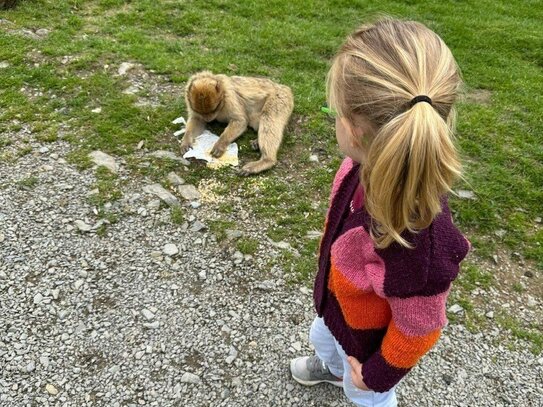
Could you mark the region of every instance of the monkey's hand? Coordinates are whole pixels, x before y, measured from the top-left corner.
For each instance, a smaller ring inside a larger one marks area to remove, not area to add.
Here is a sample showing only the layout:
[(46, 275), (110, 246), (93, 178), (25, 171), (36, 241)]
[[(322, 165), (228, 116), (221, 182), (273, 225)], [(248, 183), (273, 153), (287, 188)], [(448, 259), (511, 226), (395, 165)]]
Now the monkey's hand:
[(183, 138), (180, 145), (180, 155), (183, 156), (192, 146), (192, 140), (191, 140), (187, 138)]
[(220, 157), (225, 153), (227, 146), (219, 140), (219, 141), (216, 142), (211, 151), (211, 155), (215, 158), (219, 158)]

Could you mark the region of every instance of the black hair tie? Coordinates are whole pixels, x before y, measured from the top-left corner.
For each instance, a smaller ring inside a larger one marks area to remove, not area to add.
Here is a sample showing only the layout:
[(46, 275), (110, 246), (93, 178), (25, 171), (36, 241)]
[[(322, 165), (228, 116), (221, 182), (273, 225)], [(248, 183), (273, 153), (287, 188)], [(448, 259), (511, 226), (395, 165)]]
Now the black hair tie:
[(425, 102), (433, 106), (431, 98), (425, 95), (421, 95), (414, 97), (409, 103), (409, 108), (413, 107), (416, 103), (421, 102)]

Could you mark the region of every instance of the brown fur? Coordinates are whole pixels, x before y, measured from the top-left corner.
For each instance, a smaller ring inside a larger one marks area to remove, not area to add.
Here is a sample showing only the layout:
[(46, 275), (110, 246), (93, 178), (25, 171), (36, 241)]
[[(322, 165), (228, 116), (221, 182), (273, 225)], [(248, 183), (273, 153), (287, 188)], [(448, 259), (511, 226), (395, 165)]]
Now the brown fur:
[(239, 137), (249, 126), (258, 132), (257, 148), (261, 150), (261, 159), (248, 163), (239, 171), (243, 175), (257, 174), (274, 166), (277, 161), (277, 153), (283, 137), (283, 133), (293, 109), (293, 98), (291, 90), (286, 86), (278, 84), (269, 79), (220, 75), (215, 75), (207, 71), (196, 74), (190, 78), (186, 88), (185, 98), (189, 116), (186, 132), (181, 142), (181, 153), (187, 152), (196, 137), (202, 133), (205, 128), (205, 124), (214, 120), (228, 124), (210, 153), (215, 157), (220, 157), (224, 152), (229, 144)]

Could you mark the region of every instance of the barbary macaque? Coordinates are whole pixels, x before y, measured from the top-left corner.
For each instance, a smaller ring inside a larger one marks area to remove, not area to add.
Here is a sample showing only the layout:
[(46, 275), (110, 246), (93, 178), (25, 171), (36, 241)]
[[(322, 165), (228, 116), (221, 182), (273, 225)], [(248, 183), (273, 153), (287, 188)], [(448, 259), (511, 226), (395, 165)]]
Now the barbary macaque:
[(258, 138), (251, 143), (254, 149), (260, 149), (261, 155), (259, 160), (247, 163), (240, 171), (240, 175), (249, 175), (259, 173), (274, 166), (277, 161), (277, 153), (283, 137), (283, 133), (293, 109), (293, 96), (289, 87), (274, 82), (268, 79), (251, 77), (229, 76), (203, 71), (192, 76), (189, 80), (185, 89), (185, 99), (189, 116), (184, 137), (181, 142), (181, 154), (185, 153), (192, 145), (196, 137), (204, 131), (206, 124), (214, 120), (228, 124), (211, 151), (212, 157), (220, 157), (225, 151), (228, 145), (238, 138), (249, 126), (258, 132)]

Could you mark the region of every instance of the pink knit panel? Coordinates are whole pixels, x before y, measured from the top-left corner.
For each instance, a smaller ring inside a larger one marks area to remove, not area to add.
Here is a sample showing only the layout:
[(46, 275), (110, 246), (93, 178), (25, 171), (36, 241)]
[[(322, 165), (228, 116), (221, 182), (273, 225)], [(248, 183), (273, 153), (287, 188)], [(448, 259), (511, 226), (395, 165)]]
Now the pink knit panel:
[(341, 273), (345, 277), (354, 285), (362, 291), (375, 291), (378, 296), (384, 297), (383, 288), (385, 269), (384, 262), (375, 252), (372, 240), (363, 227), (356, 227), (346, 232), (337, 239), (332, 246), (331, 251), (331, 257), (333, 263)]
[(443, 293), (431, 296), (418, 296), (407, 298), (401, 298), (393, 297), (388, 299), (392, 312), (392, 317), (396, 325), (401, 332), (408, 336), (423, 336), (428, 334), (438, 328), (441, 328), (447, 324), (446, 311), (446, 301), (449, 293), (449, 289)]
[(335, 176), (332, 187), (331, 198), (336, 194), (342, 181), (352, 168), (356, 164), (351, 158), (347, 157), (343, 161)]

